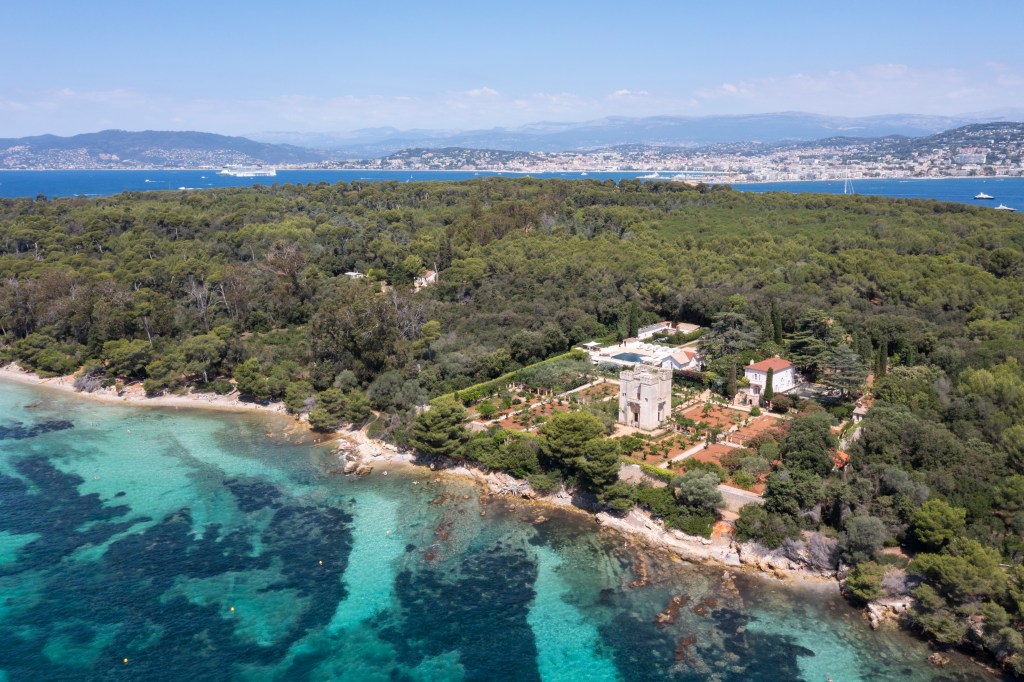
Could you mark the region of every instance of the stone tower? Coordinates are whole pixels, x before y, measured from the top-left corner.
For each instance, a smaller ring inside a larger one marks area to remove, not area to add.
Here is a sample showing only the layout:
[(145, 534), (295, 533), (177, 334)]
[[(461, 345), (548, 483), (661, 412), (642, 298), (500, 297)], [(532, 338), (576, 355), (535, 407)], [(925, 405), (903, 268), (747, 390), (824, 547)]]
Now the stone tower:
[(671, 409), (672, 381), (672, 370), (641, 364), (632, 369), (620, 372), (619, 411), (618, 422), (644, 430), (654, 430), (670, 415)]

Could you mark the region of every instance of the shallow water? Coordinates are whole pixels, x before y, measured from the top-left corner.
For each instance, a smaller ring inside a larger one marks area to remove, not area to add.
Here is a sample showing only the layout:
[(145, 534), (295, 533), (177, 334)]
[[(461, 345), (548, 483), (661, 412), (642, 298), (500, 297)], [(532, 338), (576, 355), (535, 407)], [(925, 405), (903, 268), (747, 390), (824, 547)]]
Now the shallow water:
[[(777, 582), (651, 555), (649, 584), (636, 585), (637, 550), (580, 515), (544, 509), (545, 522), (531, 506), (482, 498), (475, 487), (460, 481), (437, 482), (425, 472), (396, 472), (356, 479), (339, 476), (329, 449), (285, 435), (287, 423), (275, 416), (127, 407), (96, 403), (30, 386), (0, 382), (0, 643), (0, 679), (288, 680), (826, 680), (995, 680), (962, 658), (941, 671), (924, 662), (929, 648), (903, 633), (873, 631), (828, 587), (791, 588)], [(668, 623), (654, 623), (675, 597)]]

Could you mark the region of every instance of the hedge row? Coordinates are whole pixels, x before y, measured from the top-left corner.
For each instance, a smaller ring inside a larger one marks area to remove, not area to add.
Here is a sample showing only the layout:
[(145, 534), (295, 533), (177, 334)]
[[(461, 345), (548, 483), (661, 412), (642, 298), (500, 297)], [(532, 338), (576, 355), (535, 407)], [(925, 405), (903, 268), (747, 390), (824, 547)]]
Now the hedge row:
[(495, 394), (510, 383), (514, 382), (521, 372), (534, 367), (559, 361), (569, 357), (580, 358), (586, 357), (586, 352), (575, 349), (568, 352), (510, 372), (491, 380), (440, 396), (434, 400), (451, 397), (462, 402), (463, 405), (468, 406), (482, 399)]

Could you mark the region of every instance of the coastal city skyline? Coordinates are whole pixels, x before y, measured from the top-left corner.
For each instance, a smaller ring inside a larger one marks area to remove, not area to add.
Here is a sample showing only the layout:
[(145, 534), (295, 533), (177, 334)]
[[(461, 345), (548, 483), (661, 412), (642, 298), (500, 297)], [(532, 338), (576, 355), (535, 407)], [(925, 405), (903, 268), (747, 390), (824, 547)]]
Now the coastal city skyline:
[(99, 10), (61, 1), (45, 3), (46, 24), (39, 23), (40, 6), (10, 5), (0, 8), (0, 22), (31, 28), (6, 35), (0, 53), (11, 64), (31, 55), (34, 67), (9, 74), (0, 87), (1, 136), (68, 135), (109, 128), (208, 131), (239, 136), (269, 131), (343, 131), (374, 127), (458, 129), (522, 125), (538, 121), (579, 121), (611, 116), (702, 116), (787, 111), (859, 116), (899, 113), (950, 115), (1011, 109), (1024, 99), (1024, 52), (1015, 36), (1024, 8), (1009, 1), (988, 4), (984, 31), (965, 27), (963, 7), (952, 3), (825, 6), (796, 2), (780, 7), (735, 3), (730, 7), (670, 6), (651, 13), (625, 13), (614, 3), (519, 4), (514, 8), (480, 6), (469, 12), (453, 3), (336, 6), (328, 3), (309, 5), (285, 13), (265, 2), (200, 4), (185, 1), (174, 9), (112, 1)]

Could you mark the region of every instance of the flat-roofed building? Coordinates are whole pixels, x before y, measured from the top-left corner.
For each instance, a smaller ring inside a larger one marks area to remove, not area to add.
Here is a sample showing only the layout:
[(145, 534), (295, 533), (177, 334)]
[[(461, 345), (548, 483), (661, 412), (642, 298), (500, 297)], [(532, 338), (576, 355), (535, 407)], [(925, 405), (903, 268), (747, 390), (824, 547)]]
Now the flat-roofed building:
[(620, 373), (619, 409), (619, 423), (648, 431), (657, 429), (660, 425), (671, 414), (672, 370), (643, 364), (639, 364), (632, 370), (626, 370)]

